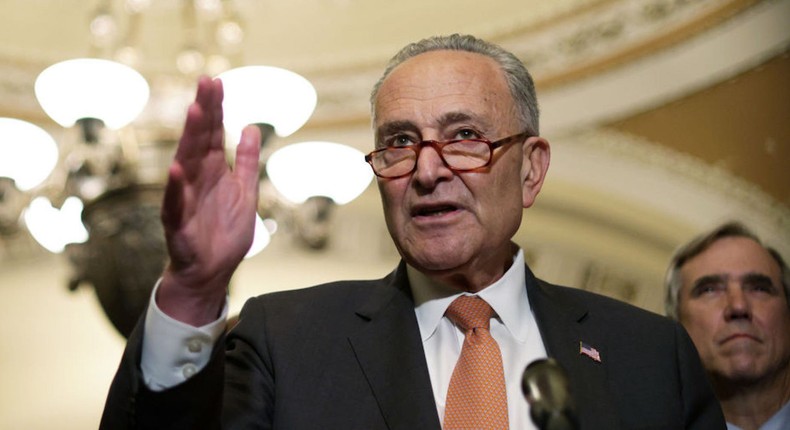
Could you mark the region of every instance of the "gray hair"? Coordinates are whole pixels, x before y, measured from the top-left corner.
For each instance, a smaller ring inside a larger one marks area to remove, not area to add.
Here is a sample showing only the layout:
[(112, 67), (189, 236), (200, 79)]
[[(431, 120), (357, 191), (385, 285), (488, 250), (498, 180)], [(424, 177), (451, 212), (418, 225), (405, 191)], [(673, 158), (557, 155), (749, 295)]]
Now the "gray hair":
[(785, 294), (785, 299), (790, 309), (790, 270), (780, 254), (773, 248), (767, 246), (750, 230), (741, 223), (733, 221), (721, 225), (709, 232), (699, 236), (677, 250), (670, 261), (665, 278), (665, 287), (666, 291), (665, 302), (665, 313), (669, 317), (678, 321), (679, 294), (682, 284), (680, 272), (684, 264), (709, 248), (720, 239), (732, 237), (741, 237), (751, 239), (765, 249), (772, 257), (780, 268), (780, 277)]
[(377, 95), (383, 82), (398, 65), (411, 58), (423, 53), (440, 50), (448, 50), (463, 51), (480, 54), (491, 58), (499, 64), (504, 74), (518, 111), (519, 120), (530, 134), (539, 136), (539, 111), (533, 79), (523, 63), (515, 55), (495, 44), (482, 40), (470, 35), (453, 34), (448, 36), (434, 36), (408, 45), (401, 49), (389, 62), (382, 76), (374, 86), (370, 95), (371, 116), (375, 124), (375, 107)]

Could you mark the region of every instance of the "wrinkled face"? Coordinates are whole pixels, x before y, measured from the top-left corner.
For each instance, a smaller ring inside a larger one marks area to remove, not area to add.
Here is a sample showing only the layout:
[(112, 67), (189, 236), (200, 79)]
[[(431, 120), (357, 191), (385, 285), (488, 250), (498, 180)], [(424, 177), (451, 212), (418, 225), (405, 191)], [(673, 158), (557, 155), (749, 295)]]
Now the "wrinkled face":
[(701, 356), (704, 365), (715, 381), (743, 384), (772, 380), (781, 375), (787, 376), (790, 371), (790, 312), (781, 282), (779, 266), (765, 249), (751, 239), (740, 237), (721, 238), (704, 252), (688, 261), (681, 269), (682, 286), (679, 295), (679, 319), (691, 336)]
[[(453, 279), (466, 288), (484, 287), (498, 278), (512, 260), (511, 238), (519, 227), (523, 208), (532, 204), (524, 196), (522, 185), (529, 170), (524, 161), (532, 150), (530, 143), (537, 138), (530, 138), (496, 149), (491, 166), (477, 171), (457, 173), (447, 168), (433, 147), (424, 147), (420, 153), (415, 171), (407, 176), (394, 179), (377, 179), (389, 231), (400, 253), (408, 263), (425, 273)], [(494, 141), (523, 131), (516, 118), (516, 108), (502, 72), (492, 59), (478, 54), (453, 51), (435, 51), (418, 55), (399, 65), (381, 85), (376, 101), (376, 146), (407, 144), (424, 140), (444, 140), (481, 137)]]

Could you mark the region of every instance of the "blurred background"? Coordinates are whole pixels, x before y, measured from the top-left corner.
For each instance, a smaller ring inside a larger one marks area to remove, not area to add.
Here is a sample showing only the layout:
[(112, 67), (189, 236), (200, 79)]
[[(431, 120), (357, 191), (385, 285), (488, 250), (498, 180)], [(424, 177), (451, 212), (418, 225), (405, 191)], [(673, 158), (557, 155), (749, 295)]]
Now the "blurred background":
[(405, 44), (433, 34), (470, 33), (500, 44), (518, 55), (534, 74), (541, 108), (541, 132), (552, 144), (552, 163), (546, 185), (516, 237), (536, 275), (547, 280), (603, 293), (661, 314), (663, 272), (674, 249), (698, 233), (730, 219), (742, 220), (790, 259), (790, 0), (567, 0), (475, 1), (289, 0), (0, 0), (0, 343), (0, 429), (96, 429), (105, 397), (126, 339), (165, 261), (158, 215), (161, 188), (198, 75), (222, 75), (228, 89), (225, 110), (229, 143), (241, 125), (256, 124), (264, 130), (258, 240), (231, 284), (231, 313), (237, 313), (247, 297), (271, 291), (297, 288), (335, 279), (381, 277), (399, 261), (382, 220), (379, 197), (362, 156), (373, 148), (367, 95), (389, 58)]

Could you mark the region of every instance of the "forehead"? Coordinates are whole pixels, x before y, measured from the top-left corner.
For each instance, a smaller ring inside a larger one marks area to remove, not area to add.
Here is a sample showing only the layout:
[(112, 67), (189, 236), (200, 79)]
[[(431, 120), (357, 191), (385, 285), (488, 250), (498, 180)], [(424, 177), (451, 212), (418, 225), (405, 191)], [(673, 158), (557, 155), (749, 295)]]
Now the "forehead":
[(387, 121), (428, 121), (444, 116), (449, 112), (460, 112), (467, 113), (471, 116), (490, 116), (502, 110), (513, 110), (514, 103), (503, 72), (496, 61), (484, 55), (462, 51), (439, 50), (427, 52), (408, 59), (395, 68), (381, 85), (375, 101), (376, 127)]
[(780, 283), (780, 267), (766, 249), (753, 240), (745, 237), (726, 237), (716, 241), (703, 252), (687, 261), (680, 270), (684, 285), (694, 281), (700, 277), (714, 274), (727, 275), (731, 277), (738, 277), (748, 273), (760, 273), (768, 276), (776, 283)]

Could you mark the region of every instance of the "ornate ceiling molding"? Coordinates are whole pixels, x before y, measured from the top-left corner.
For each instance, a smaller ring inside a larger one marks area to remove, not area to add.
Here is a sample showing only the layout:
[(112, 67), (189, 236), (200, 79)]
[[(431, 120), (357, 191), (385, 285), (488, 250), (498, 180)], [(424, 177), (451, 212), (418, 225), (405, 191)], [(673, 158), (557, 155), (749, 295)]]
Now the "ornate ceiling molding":
[(535, 76), (540, 88), (547, 89), (603, 72), (617, 66), (640, 58), (689, 39), (714, 26), (718, 25), (759, 2), (759, 0), (635, 0), (630, 1), (607, 2), (583, 13), (577, 13), (565, 19), (547, 22), (534, 29), (525, 28), (500, 41), (516, 53), (525, 63)]
[[(576, 188), (581, 196), (588, 189), (609, 196), (611, 203), (625, 202), (642, 211), (633, 213), (635, 217), (643, 217), (646, 213), (659, 219), (673, 220), (695, 232), (710, 228), (721, 222), (737, 219), (748, 224), (786, 255), (790, 250), (790, 208), (778, 202), (755, 185), (720, 167), (709, 164), (698, 158), (672, 150), (641, 138), (609, 129), (590, 129), (554, 141), (550, 181), (558, 181), (572, 185), (565, 190)], [(639, 224), (644, 227), (644, 220), (621, 220), (618, 225)], [(659, 230), (659, 226), (647, 227), (642, 231)], [(569, 192), (561, 198), (574, 198)], [(652, 241), (660, 245), (661, 241)]]
[(790, 0), (762, 1), (737, 16), (686, 41), (606, 72), (550, 89), (540, 95), (543, 114), (541, 120), (544, 134), (553, 134), (587, 128), (619, 119), (669, 102), (724, 81), (753, 68), (787, 51), (790, 46), (790, 29), (785, 18), (790, 15)]

